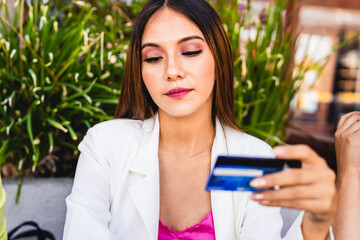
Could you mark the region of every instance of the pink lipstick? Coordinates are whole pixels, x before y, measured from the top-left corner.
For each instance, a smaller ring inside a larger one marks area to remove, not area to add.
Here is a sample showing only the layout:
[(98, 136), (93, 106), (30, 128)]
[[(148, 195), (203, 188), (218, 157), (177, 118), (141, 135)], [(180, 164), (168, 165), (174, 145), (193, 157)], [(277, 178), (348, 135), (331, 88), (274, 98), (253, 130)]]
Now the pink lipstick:
[(165, 94), (166, 95), (173, 98), (181, 98), (185, 96), (192, 91), (192, 89), (182, 88), (176, 88), (172, 89)]

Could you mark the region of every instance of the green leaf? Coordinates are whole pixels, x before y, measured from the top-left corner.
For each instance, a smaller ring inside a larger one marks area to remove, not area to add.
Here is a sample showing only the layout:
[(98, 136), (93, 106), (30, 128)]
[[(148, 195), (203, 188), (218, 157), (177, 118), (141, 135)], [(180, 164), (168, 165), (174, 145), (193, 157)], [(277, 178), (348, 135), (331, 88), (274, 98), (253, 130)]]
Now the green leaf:
[(49, 124), (58, 129), (64, 132), (65, 133), (69, 132), (68, 131), (66, 128), (59, 123), (52, 119), (48, 118), (46, 120)]
[(8, 156), (6, 153), (8, 144), (9, 144), (9, 139), (8, 139), (3, 142), (1, 147), (0, 148), (0, 166), (2, 166)]
[(24, 119), (24, 120), (26, 119), (27, 126), (27, 130), (29, 138), (33, 151), (35, 152), (35, 148), (34, 141), (33, 133), (32, 124), (31, 113), (29, 113)]
[(49, 146), (49, 153), (52, 153), (54, 148), (54, 143), (53, 134), (49, 132), (48, 134), (49, 144), (50, 148)]

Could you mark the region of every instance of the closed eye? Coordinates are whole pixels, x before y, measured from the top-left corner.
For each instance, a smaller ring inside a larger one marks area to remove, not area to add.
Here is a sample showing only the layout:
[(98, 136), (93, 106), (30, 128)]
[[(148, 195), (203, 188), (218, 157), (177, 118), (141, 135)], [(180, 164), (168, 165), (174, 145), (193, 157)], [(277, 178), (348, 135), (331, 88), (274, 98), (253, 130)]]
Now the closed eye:
[(203, 51), (201, 48), (200, 50), (194, 51), (189, 51), (182, 53), (182, 55), (189, 56), (194, 56), (199, 54)]
[(161, 57), (150, 57), (152, 58), (148, 58), (144, 59), (144, 62), (153, 63), (158, 61), (163, 58)]

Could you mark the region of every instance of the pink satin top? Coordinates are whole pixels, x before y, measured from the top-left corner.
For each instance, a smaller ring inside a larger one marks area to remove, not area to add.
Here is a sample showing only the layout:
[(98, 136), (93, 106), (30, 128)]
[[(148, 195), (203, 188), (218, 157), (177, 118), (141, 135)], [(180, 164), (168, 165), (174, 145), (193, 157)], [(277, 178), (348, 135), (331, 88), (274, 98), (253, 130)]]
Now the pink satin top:
[(213, 217), (212, 212), (209, 212), (205, 218), (199, 223), (191, 227), (185, 229), (181, 231), (175, 231), (170, 229), (169, 227), (162, 224), (161, 220), (159, 220), (159, 229), (158, 240), (215, 240), (215, 233), (214, 228)]

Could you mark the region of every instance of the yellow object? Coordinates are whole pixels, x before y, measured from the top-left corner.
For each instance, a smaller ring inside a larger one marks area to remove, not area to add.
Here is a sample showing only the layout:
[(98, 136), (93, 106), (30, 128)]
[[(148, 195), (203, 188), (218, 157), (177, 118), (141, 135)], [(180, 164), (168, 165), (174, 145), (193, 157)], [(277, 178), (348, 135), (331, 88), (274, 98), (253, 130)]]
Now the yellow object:
[(1, 177), (0, 178), (0, 240), (7, 240), (6, 226), (6, 222), (4, 216), (4, 207), (6, 196), (6, 194), (2, 186)]
[(331, 92), (327, 92), (321, 91), (319, 92), (318, 93), (318, 101), (324, 103), (331, 103), (333, 99), (333, 94)]
[(337, 93), (337, 99), (338, 97), (339, 101), (347, 104), (360, 104), (360, 93), (348, 92)]

